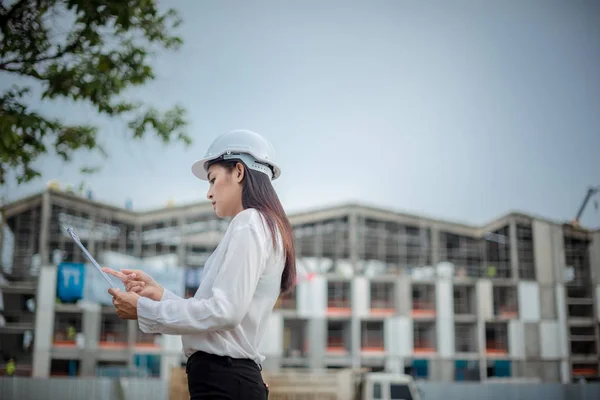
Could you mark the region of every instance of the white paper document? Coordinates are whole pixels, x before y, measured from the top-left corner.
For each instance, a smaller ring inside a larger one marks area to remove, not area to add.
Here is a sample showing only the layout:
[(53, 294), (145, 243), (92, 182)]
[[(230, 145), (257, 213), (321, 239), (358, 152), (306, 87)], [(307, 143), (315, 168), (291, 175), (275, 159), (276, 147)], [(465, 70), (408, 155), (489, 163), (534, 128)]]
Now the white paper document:
[(63, 226), (64, 228), (69, 234), (92, 263), (104, 277), (108, 283), (112, 288), (117, 288), (117, 287), (107, 274), (103, 272), (101, 267), (83, 245), (80, 241), (78, 236), (74, 233), (73, 228), (67, 228)]

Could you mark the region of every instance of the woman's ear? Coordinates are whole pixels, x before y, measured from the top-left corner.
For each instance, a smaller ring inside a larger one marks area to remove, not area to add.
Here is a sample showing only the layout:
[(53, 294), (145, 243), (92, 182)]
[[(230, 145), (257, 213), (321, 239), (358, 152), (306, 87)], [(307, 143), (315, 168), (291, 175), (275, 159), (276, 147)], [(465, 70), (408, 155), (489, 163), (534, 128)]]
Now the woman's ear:
[(239, 162), (235, 164), (237, 165), (236, 166), (234, 174), (234, 178), (237, 183), (241, 183), (244, 177), (245, 172), (245, 168), (243, 164)]

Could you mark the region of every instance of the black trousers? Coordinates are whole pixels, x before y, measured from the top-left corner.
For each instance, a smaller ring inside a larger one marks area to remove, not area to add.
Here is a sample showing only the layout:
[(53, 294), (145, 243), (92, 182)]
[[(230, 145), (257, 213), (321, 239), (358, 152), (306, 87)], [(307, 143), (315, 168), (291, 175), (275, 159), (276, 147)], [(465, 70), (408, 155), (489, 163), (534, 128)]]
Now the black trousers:
[(260, 369), (256, 363), (249, 359), (239, 359), (211, 354), (198, 351), (189, 357), (186, 366), (186, 372), (188, 376), (188, 386), (191, 400), (209, 399), (222, 400), (268, 400), (268, 388), (263, 381)]

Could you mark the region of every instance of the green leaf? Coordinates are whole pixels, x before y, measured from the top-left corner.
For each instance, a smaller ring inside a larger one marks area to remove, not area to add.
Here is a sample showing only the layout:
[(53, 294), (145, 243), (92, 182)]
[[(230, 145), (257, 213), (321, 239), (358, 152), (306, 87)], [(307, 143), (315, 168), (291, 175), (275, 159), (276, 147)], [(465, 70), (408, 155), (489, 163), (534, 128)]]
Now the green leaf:
[[(126, 100), (121, 97), (130, 88), (144, 85), (156, 78), (148, 56), (158, 49), (177, 50), (182, 43), (182, 39), (172, 33), (182, 22), (175, 10), (159, 11), (156, 0), (18, 0), (0, 8), (0, 74), (28, 77), (38, 81), (44, 87), (40, 98), (49, 100), (64, 98), (93, 105), (99, 114), (125, 122), (130, 139), (139, 139), (151, 133), (165, 143), (180, 142), (189, 147), (192, 141), (185, 131), (187, 124), (184, 109), (178, 105), (167, 111), (160, 111), (141, 101)], [(107, 158), (107, 153), (99, 144), (97, 138), (99, 131), (98, 126), (70, 124), (63, 120), (41, 115), (31, 110), (27, 103), (30, 92), (29, 87), (13, 87), (0, 94), (0, 184), (4, 184), (7, 169), (17, 170), (17, 181), (21, 184), (41, 176), (32, 164), (44, 154), (56, 154), (67, 163), (74, 153), (81, 150), (96, 152)], [(55, 35), (56, 16), (70, 12), (74, 23), (61, 29), (66, 35)], [(97, 168), (84, 168), (82, 173), (95, 173)]]

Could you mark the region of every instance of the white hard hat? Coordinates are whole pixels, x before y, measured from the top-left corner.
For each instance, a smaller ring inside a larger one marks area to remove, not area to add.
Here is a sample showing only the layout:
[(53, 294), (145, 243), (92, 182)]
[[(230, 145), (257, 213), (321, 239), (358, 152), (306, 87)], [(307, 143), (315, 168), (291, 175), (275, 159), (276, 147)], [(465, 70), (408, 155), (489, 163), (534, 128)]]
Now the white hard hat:
[(277, 179), (281, 173), (280, 169), (275, 163), (273, 159), (274, 149), (270, 142), (257, 133), (247, 130), (233, 130), (217, 137), (209, 147), (204, 157), (196, 162), (192, 165), (192, 171), (195, 176), (202, 180), (207, 180), (207, 168), (210, 162), (219, 159), (225, 160), (238, 159), (243, 161), (248, 168), (264, 173), (272, 180)]

